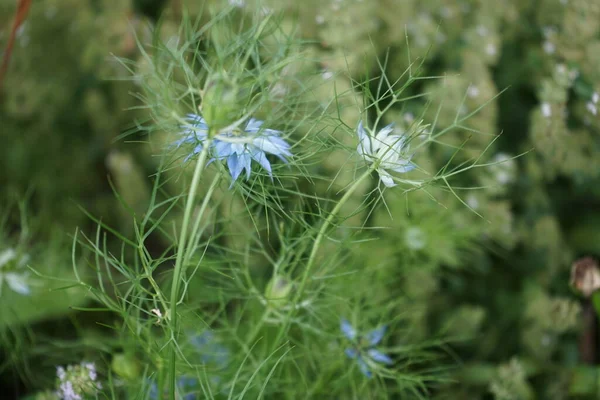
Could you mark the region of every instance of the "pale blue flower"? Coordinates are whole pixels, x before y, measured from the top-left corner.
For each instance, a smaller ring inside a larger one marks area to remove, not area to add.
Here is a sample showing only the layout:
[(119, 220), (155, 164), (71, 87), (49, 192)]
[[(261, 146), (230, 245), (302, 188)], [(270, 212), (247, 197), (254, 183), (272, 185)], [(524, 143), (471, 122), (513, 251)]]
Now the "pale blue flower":
[[(252, 160), (256, 161), (272, 178), (272, 171), (271, 164), (266, 155), (270, 154), (274, 155), (287, 163), (286, 157), (291, 157), (290, 147), (288, 143), (280, 137), (281, 131), (262, 128), (263, 122), (251, 117), (243, 129), (235, 128), (229, 131), (219, 133), (213, 138), (210, 149), (212, 158), (209, 163), (217, 160), (226, 162), (234, 183), (245, 170), (246, 179), (250, 179)], [(208, 126), (201, 116), (193, 114), (188, 114), (186, 119), (191, 123), (181, 133), (182, 137), (173, 143), (177, 148), (185, 144), (194, 146), (191, 153), (187, 156), (186, 160), (202, 151), (208, 136)]]
[(364, 128), (361, 120), (357, 128), (357, 133), (359, 141), (357, 152), (369, 163), (379, 163), (377, 170), (381, 181), (385, 186), (390, 187), (397, 186), (388, 170), (400, 173), (404, 173), (413, 170), (416, 166), (411, 162), (412, 154), (408, 154), (410, 148), (406, 135), (390, 135), (394, 130), (394, 124), (387, 125), (374, 135)]
[(208, 136), (208, 126), (203, 118), (195, 114), (187, 114), (186, 119), (190, 125), (184, 127), (184, 130), (180, 133), (182, 137), (173, 143), (174, 146), (179, 147), (186, 144), (194, 146), (192, 150), (184, 161), (186, 161), (193, 156), (200, 153), (202, 151), (204, 143)]
[(219, 343), (212, 331), (207, 330), (200, 334), (191, 337), (190, 342), (196, 349), (200, 357), (200, 361), (205, 364), (211, 364), (220, 368), (225, 368), (229, 362), (230, 352), (227, 347)]
[(227, 165), (234, 182), (245, 169), (246, 173), (246, 179), (250, 179), (251, 169), (251, 160), (258, 162), (268, 173), (272, 179), (272, 174), (271, 165), (266, 156), (267, 153), (272, 154), (280, 158), (283, 162), (287, 162), (286, 156), (291, 158), (290, 147), (284, 139), (280, 138), (281, 132), (273, 129), (261, 129), (263, 122), (252, 118), (248, 122), (243, 132), (230, 132), (219, 134), (214, 143), (214, 158), (218, 160), (227, 160)]
[(345, 319), (341, 320), (340, 328), (345, 337), (353, 343), (353, 347), (345, 349), (345, 354), (350, 358), (356, 360), (359, 368), (362, 373), (369, 378), (373, 377), (369, 365), (369, 361), (389, 365), (393, 364), (393, 360), (387, 355), (375, 348), (381, 341), (388, 327), (382, 326), (367, 333), (365, 335), (359, 336), (355, 328)]

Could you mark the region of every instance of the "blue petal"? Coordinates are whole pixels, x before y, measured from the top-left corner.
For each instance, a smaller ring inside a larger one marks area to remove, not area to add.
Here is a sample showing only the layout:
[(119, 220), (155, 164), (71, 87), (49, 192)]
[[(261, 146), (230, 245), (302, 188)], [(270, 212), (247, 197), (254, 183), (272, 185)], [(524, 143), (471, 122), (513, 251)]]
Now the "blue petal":
[(237, 153), (232, 153), (227, 159), (228, 167), (233, 180), (233, 182), (235, 182), (244, 168), (243, 163), (239, 162)]
[(191, 387), (193, 387), (197, 385), (198, 381), (196, 378), (188, 376), (183, 376), (178, 379), (178, 385), (181, 389), (185, 389)]
[(158, 392), (158, 387), (156, 383), (157, 382), (152, 382), (148, 395), (151, 400), (158, 400), (159, 393)]
[(250, 132), (256, 132), (259, 130), (263, 123), (263, 121), (258, 120), (254, 118), (251, 118), (248, 122), (246, 126), (245, 131)]
[(369, 367), (365, 361), (360, 357), (356, 359), (360, 370), (367, 378), (371, 378), (372, 376), (372, 374)]
[(399, 167), (393, 168), (391, 169), (393, 170), (400, 173), (405, 173), (413, 170), (417, 167), (416, 166), (414, 163), (410, 162), (405, 165)]
[(387, 328), (386, 325), (371, 331), (365, 335), (365, 338), (371, 346), (375, 345), (379, 343), (383, 337)]
[(340, 328), (343, 334), (350, 340), (355, 340), (356, 336), (356, 331), (352, 326), (348, 320), (344, 319), (341, 320)]
[(246, 171), (246, 179), (247, 181), (250, 177), (251, 171), (251, 155), (247, 152), (245, 152), (239, 155), (239, 162)]
[(271, 165), (266, 156), (264, 152), (256, 150), (252, 152), (252, 158), (260, 164), (268, 173), (271, 178), (272, 178), (272, 174)]
[(232, 148), (231, 143), (225, 142), (220, 140), (216, 140), (214, 143), (215, 156), (217, 156), (214, 158), (221, 160), (221, 159), (229, 157), (233, 152)]
[(368, 354), (371, 359), (377, 362), (389, 365), (393, 364), (393, 360), (387, 355), (375, 349), (370, 349), (369, 351), (368, 349)]
[(202, 150), (203, 147), (202, 144), (198, 144), (192, 151), (184, 160), (184, 162), (186, 162), (192, 157), (197, 154), (199, 154)]
[(201, 349), (214, 340), (214, 334), (209, 330), (208, 330), (198, 335), (193, 336), (190, 340), (190, 343), (194, 345), (196, 348)]
[(285, 140), (274, 135), (269, 136), (260, 136), (253, 140), (253, 145), (261, 151), (276, 155), (280, 158), (285, 162), (287, 162), (284, 156), (292, 157), (292, 155), (289, 151), (290, 146)]
[(346, 348), (344, 352), (349, 358), (354, 359), (358, 357), (358, 352), (356, 349), (350, 348)]

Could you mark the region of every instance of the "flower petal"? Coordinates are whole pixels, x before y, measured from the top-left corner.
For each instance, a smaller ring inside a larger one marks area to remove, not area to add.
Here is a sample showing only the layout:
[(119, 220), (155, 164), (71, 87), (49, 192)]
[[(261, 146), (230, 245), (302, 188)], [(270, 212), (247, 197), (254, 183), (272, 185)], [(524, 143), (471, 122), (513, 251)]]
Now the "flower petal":
[(253, 140), (253, 145), (257, 147), (261, 151), (273, 154), (279, 157), (284, 161), (286, 161), (284, 156), (289, 156), (293, 155), (289, 151), (289, 146), (285, 140), (273, 135), (270, 136), (259, 136)]
[(247, 181), (250, 177), (251, 171), (251, 161), (252, 159), (250, 154), (247, 151), (239, 155), (238, 160), (239, 158), (239, 162), (242, 166), (242, 168), (246, 170), (246, 179)]
[(244, 167), (243, 165), (238, 158), (238, 157), (237, 153), (233, 153), (227, 158), (227, 162), (233, 182), (232, 183), (236, 181), (242, 171)]
[(394, 125), (393, 123), (388, 125), (383, 128), (377, 133), (375, 138), (379, 143), (383, 143), (387, 141), (388, 135), (394, 131)]
[(375, 349), (369, 349), (368, 352), (369, 357), (376, 362), (388, 365), (392, 365), (393, 364), (393, 360), (387, 355)]
[(13, 273), (9, 273), (5, 275), (8, 286), (14, 291), (22, 295), (30, 295), (30, 289), (27, 283), (25, 276)]
[(214, 148), (215, 158), (217, 159), (221, 159), (229, 157), (233, 152), (232, 145), (231, 143), (222, 141), (217, 139), (214, 143)]
[(396, 184), (393, 180), (391, 175), (386, 171), (380, 168), (381, 169), (376, 169), (380, 176), (380, 179), (386, 187), (392, 187), (396, 186)]
[(416, 167), (415, 163), (409, 162), (405, 165), (402, 165), (391, 169), (394, 171), (400, 173), (404, 173), (409, 172), (415, 169)]
[(367, 378), (371, 378), (372, 376), (372, 374), (369, 367), (365, 361), (360, 357), (358, 357), (357, 360), (358, 365), (360, 370)]
[(356, 349), (350, 348), (346, 348), (344, 352), (349, 358), (354, 359), (358, 357), (358, 353)]
[(341, 320), (340, 328), (345, 337), (351, 340), (355, 340), (355, 339), (357, 335), (356, 331), (349, 321), (345, 319)]
[(371, 346), (378, 344), (382, 339), (386, 331), (387, 327), (386, 326), (382, 326), (369, 332), (365, 335), (365, 338)]
[(16, 253), (14, 249), (10, 248), (0, 253), (0, 268), (12, 260), (16, 257)]
[(246, 126), (245, 131), (250, 132), (256, 132), (259, 130), (263, 123), (263, 121), (258, 120), (254, 118), (250, 118)]
[(258, 150), (254, 150), (252, 154), (252, 158), (260, 164), (268, 173), (271, 178), (272, 178), (272, 174), (271, 165), (264, 152)]
[(357, 133), (359, 140), (359, 144), (357, 150), (358, 154), (364, 157), (372, 155), (371, 138), (365, 130), (361, 120), (357, 128)]

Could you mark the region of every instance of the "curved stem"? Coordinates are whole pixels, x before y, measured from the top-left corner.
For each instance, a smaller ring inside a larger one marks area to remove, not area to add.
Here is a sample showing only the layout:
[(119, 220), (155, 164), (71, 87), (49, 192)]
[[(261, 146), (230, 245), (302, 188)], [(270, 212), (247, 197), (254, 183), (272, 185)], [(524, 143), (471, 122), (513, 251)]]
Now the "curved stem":
[(184, 265), (186, 250), (186, 245), (188, 234), (188, 226), (190, 221), (196, 194), (198, 189), (201, 176), (205, 166), (210, 144), (210, 138), (204, 145), (196, 164), (189, 192), (186, 201), (179, 241), (178, 246), (171, 290), (169, 317), (169, 326), (171, 333), (170, 360), (170, 373), (169, 386), (170, 398), (176, 400), (176, 383), (177, 379), (176, 372), (176, 351), (177, 353), (176, 333), (178, 329), (177, 322), (177, 307), (181, 278), (185, 269)]
[(324, 222), (318, 233), (310, 253), (299, 289), (295, 297), (293, 304), (296, 304), (302, 296), (309, 275), (313, 267), (317, 253), (328, 229), (342, 207), (353, 194), (354, 192), (366, 178), (370, 176), (372, 172), (376, 169), (376, 165), (373, 164), (356, 180), (339, 201)]

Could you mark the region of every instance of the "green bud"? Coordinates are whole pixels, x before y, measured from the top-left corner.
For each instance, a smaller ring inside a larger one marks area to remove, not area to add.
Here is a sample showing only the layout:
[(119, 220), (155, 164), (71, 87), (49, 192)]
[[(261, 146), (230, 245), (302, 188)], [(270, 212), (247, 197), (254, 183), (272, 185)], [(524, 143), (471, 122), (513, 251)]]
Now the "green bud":
[(292, 284), (286, 279), (282, 277), (275, 275), (270, 281), (265, 291), (265, 296), (268, 301), (270, 305), (277, 307), (284, 305), (287, 301), (292, 290)]
[(140, 375), (140, 366), (138, 360), (134, 357), (130, 355), (120, 353), (113, 356), (111, 367), (113, 371), (118, 375), (126, 380), (133, 380), (137, 379)]
[(225, 77), (219, 74), (208, 79), (203, 94), (201, 112), (208, 125), (211, 129), (220, 129), (234, 122), (238, 116), (238, 111), (241, 107), (238, 103), (239, 93), (239, 89), (236, 84)]

